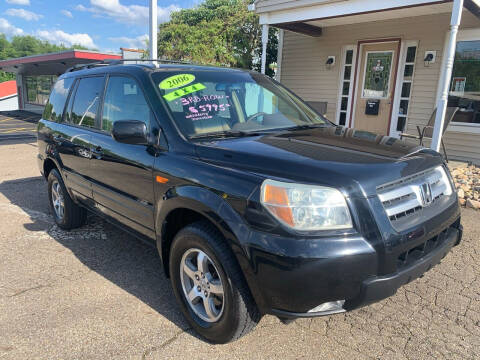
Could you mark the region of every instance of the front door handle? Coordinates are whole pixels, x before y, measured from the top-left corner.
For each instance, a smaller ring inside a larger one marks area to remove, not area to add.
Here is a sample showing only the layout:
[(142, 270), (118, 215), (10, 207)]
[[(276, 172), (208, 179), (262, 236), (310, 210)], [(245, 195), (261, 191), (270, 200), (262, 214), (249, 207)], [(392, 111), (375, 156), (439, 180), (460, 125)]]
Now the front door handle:
[(58, 134), (53, 137), (53, 141), (56, 143), (61, 143), (65, 140), (64, 139), (61, 135)]
[(100, 160), (103, 155), (103, 150), (101, 146), (94, 147), (96, 148), (91, 149), (92, 156)]

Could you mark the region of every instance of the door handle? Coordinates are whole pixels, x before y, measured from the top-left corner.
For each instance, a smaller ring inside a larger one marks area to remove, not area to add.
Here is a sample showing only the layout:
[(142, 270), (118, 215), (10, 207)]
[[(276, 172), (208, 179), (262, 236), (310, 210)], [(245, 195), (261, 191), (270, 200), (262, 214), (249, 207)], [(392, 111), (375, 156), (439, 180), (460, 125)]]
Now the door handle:
[(61, 135), (57, 134), (58, 135), (53, 136), (53, 141), (56, 143), (60, 143), (64, 141), (64, 139)]
[(96, 148), (91, 149), (92, 156), (93, 156), (98, 159), (102, 159), (101, 158), (103, 154), (103, 150), (101, 146), (94, 147)]

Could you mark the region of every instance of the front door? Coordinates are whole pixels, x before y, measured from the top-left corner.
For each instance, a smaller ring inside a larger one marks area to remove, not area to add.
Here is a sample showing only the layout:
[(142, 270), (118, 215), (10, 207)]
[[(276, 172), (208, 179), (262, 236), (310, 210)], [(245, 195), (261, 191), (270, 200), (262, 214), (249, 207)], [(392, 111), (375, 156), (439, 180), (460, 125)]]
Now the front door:
[(149, 129), (153, 116), (142, 90), (136, 81), (132, 77), (117, 75), (108, 77), (101, 114), (101, 130), (92, 134), (91, 142), (92, 146), (92, 164), (91, 171), (93, 197), (99, 210), (122, 223), (149, 237), (154, 237), (154, 210), (153, 173), (154, 155), (146, 145), (135, 145), (120, 143), (114, 140), (110, 134), (115, 121), (128, 120), (144, 121)]
[(391, 113), (394, 97), (396, 72), (397, 68), (398, 48), (399, 42), (368, 43), (361, 45), (361, 61), (358, 68), (357, 73), (356, 105), (354, 111), (354, 128), (372, 132), (382, 135), (388, 135), (389, 131)]

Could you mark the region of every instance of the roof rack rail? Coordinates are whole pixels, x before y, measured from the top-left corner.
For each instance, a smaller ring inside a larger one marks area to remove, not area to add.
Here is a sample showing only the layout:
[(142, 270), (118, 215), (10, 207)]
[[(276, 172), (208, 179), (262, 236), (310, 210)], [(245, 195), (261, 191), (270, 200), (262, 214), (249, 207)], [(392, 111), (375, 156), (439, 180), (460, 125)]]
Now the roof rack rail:
[(122, 64), (126, 62), (147, 62), (151, 63), (154, 62), (166, 64), (173, 64), (196, 65), (201, 65), (191, 62), (185, 61), (181, 61), (165, 59), (106, 59), (102, 61), (75, 65), (66, 70), (67, 73), (96, 67)]
[(109, 59), (104, 61), (109, 64), (118, 64), (126, 62), (153, 62), (169, 64), (176, 64), (195, 65), (199, 65), (193, 62), (176, 60), (164, 59)]
[(99, 62), (88, 63), (82, 64), (78, 64), (71, 67), (66, 70), (66, 73), (71, 72), (77, 71), (90, 68), (101, 66), (106, 66), (110, 64), (103, 62), (105, 61), (101, 61)]

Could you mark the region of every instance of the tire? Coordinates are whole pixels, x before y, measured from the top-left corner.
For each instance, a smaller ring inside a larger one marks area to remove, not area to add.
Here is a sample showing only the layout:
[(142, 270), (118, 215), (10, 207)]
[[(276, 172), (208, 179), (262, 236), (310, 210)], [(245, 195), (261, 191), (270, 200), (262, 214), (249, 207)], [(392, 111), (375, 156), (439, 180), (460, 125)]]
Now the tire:
[[(255, 303), (238, 264), (231, 250), (221, 235), (209, 224), (205, 222), (196, 222), (182, 229), (175, 237), (171, 247), (169, 267), (172, 285), (176, 298), (185, 317), (198, 334), (213, 343), (227, 343), (238, 339), (252, 330), (260, 320), (261, 316)], [(194, 268), (196, 262), (197, 274), (201, 274), (198, 259), (201, 251), (207, 256), (208, 272), (206, 274), (207, 284), (199, 282), (195, 283), (191, 275), (186, 275), (184, 268), (185, 263)], [(198, 295), (194, 302), (187, 299), (186, 294), (196, 290), (201, 289), (200, 293), (206, 294), (204, 290), (208, 291), (209, 304), (215, 304), (210, 313), (217, 316), (217, 318), (204, 319), (208, 316), (203, 295)], [(219, 283), (223, 291), (222, 302), (217, 292)], [(190, 291), (186, 289), (193, 284)]]
[[(50, 171), (48, 178), (48, 189), (49, 205), (56, 224), (62, 229), (69, 230), (79, 227), (84, 224), (86, 217), (86, 210), (73, 202), (67, 191), (61, 176), (58, 171), (58, 170), (54, 169)], [(58, 203), (53, 200), (60, 197), (63, 201), (63, 211), (58, 212)]]

